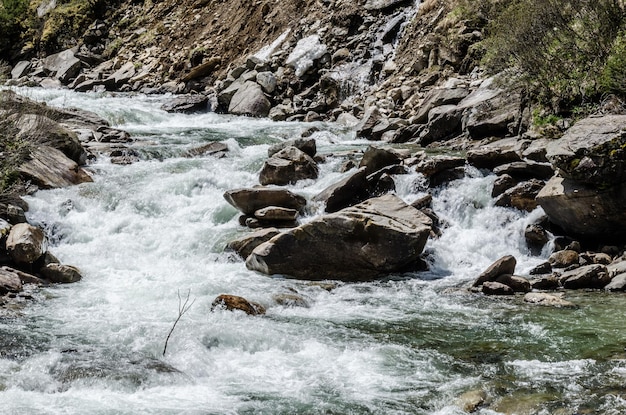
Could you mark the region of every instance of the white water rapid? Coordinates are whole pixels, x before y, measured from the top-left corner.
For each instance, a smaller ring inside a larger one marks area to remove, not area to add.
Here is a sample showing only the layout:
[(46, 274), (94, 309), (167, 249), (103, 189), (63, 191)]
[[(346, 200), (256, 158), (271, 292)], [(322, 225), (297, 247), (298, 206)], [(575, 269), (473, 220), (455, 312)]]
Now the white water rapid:
[[(626, 412), (623, 396), (626, 368), (622, 355), (625, 338), (617, 323), (626, 316), (626, 310), (612, 297), (602, 300), (611, 307), (611, 320), (595, 305), (599, 300), (580, 294), (572, 299), (583, 305), (579, 310), (545, 310), (524, 305), (520, 299), (495, 299), (449, 291), (468, 282), (500, 256), (511, 254), (518, 259), (518, 271), (523, 274), (546, 257), (532, 257), (523, 244), (523, 230), (540, 212), (528, 214), (494, 206), (489, 194), (494, 177), (469, 168), (468, 177), (434, 193), (434, 209), (447, 224), (442, 237), (428, 242), (427, 251), (433, 268), (429, 272), (401, 275), (372, 283), (340, 284), (331, 291), (299, 281), (265, 276), (247, 270), (243, 262), (222, 251), (227, 241), (247, 231), (238, 225), (237, 212), (221, 197), (226, 189), (254, 186), (269, 144), (297, 136), (312, 125), (205, 114), (197, 115), (168, 114), (158, 109), (166, 97), (96, 95), (30, 89), (17, 91), (52, 105), (78, 107), (96, 112), (132, 134), (143, 160), (128, 166), (113, 165), (104, 157), (89, 166), (95, 182), (64, 189), (41, 191), (29, 198), (29, 220), (46, 226), (51, 242), (51, 250), (62, 262), (80, 267), (84, 278), (79, 283), (41, 288), (21, 309), (0, 313), (0, 413), (17, 414), (463, 414), (455, 400), (467, 390), (485, 390), (492, 405), (479, 410), (480, 414), (514, 413), (571, 414), (589, 407), (607, 414)], [(320, 131), (314, 134), (321, 153), (366, 147), (353, 134), (334, 125), (316, 124)], [(228, 311), (210, 312), (212, 300), (221, 293), (239, 295), (267, 306), (267, 316), (255, 317)], [(329, 157), (317, 182), (307, 181), (288, 188), (309, 198), (339, 178), (340, 159)], [(231, 149), (226, 158), (183, 158), (184, 151), (209, 141), (225, 141)], [(424, 194), (418, 174), (396, 177), (399, 196), (409, 202)], [(296, 291), (308, 300), (309, 308), (277, 306), (272, 296)], [(163, 357), (164, 340), (178, 315), (178, 293), (195, 301), (176, 327)], [(588, 350), (603, 350), (602, 359)]]

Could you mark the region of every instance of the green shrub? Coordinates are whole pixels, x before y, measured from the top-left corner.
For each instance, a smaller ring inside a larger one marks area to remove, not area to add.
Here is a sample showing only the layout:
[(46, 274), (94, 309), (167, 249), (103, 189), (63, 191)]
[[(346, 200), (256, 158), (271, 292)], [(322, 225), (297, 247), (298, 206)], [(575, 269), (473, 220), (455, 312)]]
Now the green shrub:
[[(592, 98), (608, 87), (601, 86), (602, 75), (606, 72), (606, 82), (618, 81), (620, 77), (618, 72), (625, 60), (624, 43), (615, 41), (624, 24), (625, 17), (619, 0), (511, 0), (503, 11), (494, 16), (488, 28), (488, 36), (484, 42), (485, 56), (483, 61), (490, 70), (497, 71), (512, 67), (516, 68), (529, 85), (531, 94), (540, 102), (551, 104), (555, 107), (568, 107)], [(622, 70), (621, 77), (623, 82), (624, 74)]]
[(624, 96), (626, 96), (626, 32), (622, 31), (616, 38), (600, 78), (600, 84), (602, 92)]
[(23, 29), (22, 24), (27, 13), (29, 2), (28, 0), (0, 0), (0, 55), (5, 56), (12, 50), (15, 44), (19, 42), (21, 33)]

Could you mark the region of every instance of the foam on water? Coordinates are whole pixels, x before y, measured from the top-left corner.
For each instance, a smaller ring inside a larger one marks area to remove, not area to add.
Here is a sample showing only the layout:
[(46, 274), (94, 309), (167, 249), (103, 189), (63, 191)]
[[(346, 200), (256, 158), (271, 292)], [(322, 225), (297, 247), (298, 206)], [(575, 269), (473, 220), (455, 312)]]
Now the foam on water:
[[(112, 119), (118, 115), (145, 110), (150, 122), (119, 115), (121, 128), (129, 127), (141, 138), (136, 145), (161, 145), (169, 154), (179, 154), (174, 149), (212, 140), (206, 137), (218, 131), (231, 150), (225, 159), (165, 157), (124, 166), (113, 165), (105, 157), (90, 166), (96, 181), (71, 188), (43, 191), (29, 198), (30, 219), (44, 225), (52, 241), (52, 250), (64, 262), (79, 266), (85, 278), (78, 284), (43, 288), (20, 313), (0, 320), (0, 335), (32, 346), (0, 358), (0, 397), (4, 410), (15, 414), (294, 414), (294, 413), (461, 414), (453, 401), (466, 390), (484, 387), (499, 400), (501, 384), (513, 389), (542, 388), (555, 381), (564, 406), (593, 401), (592, 394), (567, 388), (567, 372), (587, 385), (600, 370), (609, 373), (605, 382), (615, 383), (624, 379), (623, 363), (609, 364), (578, 356), (560, 357), (576, 337), (545, 311), (534, 311), (516, 301), (446, 293), (448, 288), (467, 283), (501, 255), (515, 255), (522, 270), (546, 259), (532, 256), (523, 245), (523, 228), (540, 210), (529, 215), (494, 205), (489, 195), (493, 177), (471, 169), (470, 176), (434, 192), (433, 208), (446, 224), (442, 237), (430, 240), (426, 246), (432, 270), (424, 273), (400, 275), (372, 283), (342, 284), (330, 291), (295, 280), (272, 278), (246, 270), (244, 262), (222, 251), (228, 239), (247, 231), (238, 225), (237, 212), (224, 201), (222, 194), (228, 189), (253, 185), (269, 144), (298, 135), (309, 126), (215, 115), (176, 116), (159, 112), (160, 97), (98, 97), (64, 92), (63, 105), (91, 108)], [(266, 317), (250, 317), (237, 312), (210, 311), (215, 296), (224, 293), (240, 295), (269, 307)], [(288, 188), (309, 198), (346, 174), (338, 172), (342, 161), (331, 157), (321, 166), (319, 181), (303, 181)], [(354, 136), (332, 125), (315, 134), (321, 153), (365, 147)], [(415, 173), (397, 178), (397, 193), (409, 203), (426, 192), (423, 177)], [(162, 354), (165, 338), (178, 314), (179, 296), (196, 301), (174, 330), (165, 357)], [(279, 306), (272, 299), (276, 295), (296, 292), (309, 302), (309, 308), (288, 308)], [(575, 310), (560, 311), (559, 317), (576, 330), (587, 331), (595, 322), (582, 320)], [(28, 91), (35, 98), (55, 101), (55, 92)], [(180, 131), (181, 143), (171, 143), (169, 126)], [(622, 398), (613, 393), (598, 405), (614, 404)], [(620, 341), (606, 334), (606, 345)], [(151, 144), (141, 140), (150, 134)], [(604, 333), (615, 333), (612, 325)]]

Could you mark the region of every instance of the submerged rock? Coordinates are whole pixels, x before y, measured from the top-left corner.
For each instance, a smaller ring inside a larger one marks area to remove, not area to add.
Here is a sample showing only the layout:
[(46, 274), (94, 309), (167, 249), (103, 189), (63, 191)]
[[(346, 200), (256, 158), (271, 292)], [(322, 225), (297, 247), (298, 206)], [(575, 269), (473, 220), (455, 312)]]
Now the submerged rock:
[(75, 267), (56, 263), (50, 263), (39, 270), (42, 277), (51, 282), (56, 283), (71, 283), (80, 281), (82, 277), (79, 270)]
[(214, 311), (218, 309), (223, 309), (231, 311), (238, 310), (242, 311), (249, 315), (260, 315), (265, 314), (266, 310), (262, 305), (254, 302), (251, 302), (242, 297), (233, 295), (221, 294), (212, 302), (211, 311)]
[(8, 293), (16, 293), (22, 291), (22, 283), (20, 278), (18, 274), (4, 269), (0, 269), (0, 295), (4, 295)]
[(255, 188), (247, 188), (230, 190), (224, 193), (224, 197), (226, 201), (246, 215), (253, 215), (256, 210), (271, 206), (278, 206), (293, 209), (302, 212), (307, 203), (304, 197), (295, 194), (288, 190), (265, 187), (257, 187)]
[(569, 301), (565, 300), (560, 296), (555, 295), (546, 293), (541, 293), (531, 292), (524, 295), (524, 301), (531, 304), (560, 308), (578, 308), (575, 304)]
[(269, 275), (280, 274), (296, 278), (313, 280), (334, 279), (349, 281), (357, 281), (370, 280), (388, 273), (401, 271), (405, 267), (418, 260), (430, 232), (432, 221), (418, 210), (406, 204), (395, 196), (388, 195), (372, 199), (332, 214), (326, 215), (276, 236), (269, 241), (257, 247), (247, 259), (246, 265), (249, 269), (258, 271)]
[(227, 248), (236, 251), (244, 260), (248, 257), (256, 247), (263, 243), (268, 241), (272, 238), (280, 233), (276, 228), (265, 228), (240, 237), (228, 243)]

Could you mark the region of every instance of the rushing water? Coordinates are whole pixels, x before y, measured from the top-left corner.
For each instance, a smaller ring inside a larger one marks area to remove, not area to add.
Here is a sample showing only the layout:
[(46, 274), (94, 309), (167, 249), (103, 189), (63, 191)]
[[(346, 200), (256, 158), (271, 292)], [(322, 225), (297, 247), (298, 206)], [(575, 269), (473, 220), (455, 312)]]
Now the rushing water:
[[(468, 177), (434, 193), (434, 209), (447, 224), (442, 237), (427, 244), (430, 272), (400, 275), (373, 283), (341, 284), (331, 291), (304, 282), (268, 277), (247, 270), (243, 262), (222, 251), (227, 241), (247, 231), (238, 225), (237, 212), (222, 199), (224, 190), (254, 185), (269, 144), (297, 136), (311, 125), (214, 115), (171, 115), (158, 110), (163, 98), (81, 95), (68, 92), (25, 90), (32, 97), (58, 105), (92, 109), (133, 134), (144, 160), (128, 166), (113, 165), (104, 157), (89, 166), (95, 182), (65, 189), (42, 191), (29, 198), (31, 220), (46, 226), (54, 254), (66, 263), (78, 266), (85, 277), (80, 283), (38, 289), (23, 308), (0, 313), (0, 412), (19, 414), (462, 414), (455, 400), (466, 391), (485, 390), (489, 402), (479, 414), (621, 414), (626, 413), (625, 296), (570, 291), (567, 298), (581, 306), (577, 309), (549, 309), (524, 305), (520, 298), (491, 298), (461, 293), (454, 288), (464, 286), (493, 261), (506, 254), (516, 255), (521, 274), (546, 258), (530, 256), (523, 244), (523, 228), (541, 212), (526, 214), (494, 206), (489, 194), (494, 177), (469, 169)], [(334, 125), (316, 124), (321, 131), (314, 134), (322, 154), (365, 147), (352, 133)], [(210, 311), (212, 300), (221, 293), (240, 295), (268, 306), (267, 316), (251, 317), (238, 312)], [(329, 157), (319, 180), (302, 182), (289, 188), (309, 198), (340, 177), (341, 159)], [(182, 158), (187, 149), (216, 139), (227, 143), (230, 151), (226, 158)], [(424, 193), (419, 175), (397, 176), (398, 195), (410, 202)], [(178, 294), (196, 301), (175, 329), (163, 357), (164, 341), (178, 313)], [(277, 306), (272, 296), (296, 291), (310, 304), (310, 308)]]

